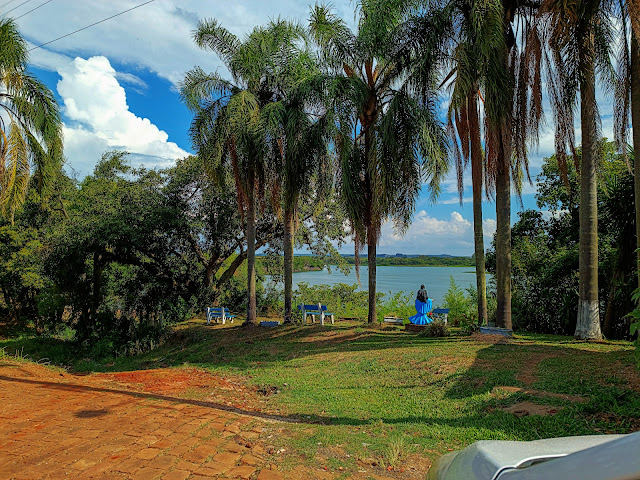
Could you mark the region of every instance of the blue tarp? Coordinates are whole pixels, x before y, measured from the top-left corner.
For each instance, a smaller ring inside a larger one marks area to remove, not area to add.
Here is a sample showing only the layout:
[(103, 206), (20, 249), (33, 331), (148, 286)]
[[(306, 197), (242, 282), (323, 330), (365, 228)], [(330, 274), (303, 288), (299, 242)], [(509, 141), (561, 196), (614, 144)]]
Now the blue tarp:
[(432, 299), (428, 298), (426, 303), (420, 301), (416, 299), (415, 306), (417, 313), (416, 315), (409, 317), (409, 321), (414, 324), (419, 325), (423, 325), (431, 323), (432, 319), (427, 315), (433, 308)]

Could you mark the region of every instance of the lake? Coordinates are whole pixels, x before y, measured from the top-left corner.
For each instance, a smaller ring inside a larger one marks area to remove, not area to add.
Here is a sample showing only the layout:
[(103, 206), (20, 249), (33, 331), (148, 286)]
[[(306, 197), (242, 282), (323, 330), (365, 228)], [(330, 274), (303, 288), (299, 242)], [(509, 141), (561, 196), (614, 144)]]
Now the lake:
[[(435, 305), (442, 304), (444, 296), (450, 285), (451, 276), (459, 286), (465, 290), (470, 286), (475, 286), (475, 272), (473, 267), (438, 267), (378, 266), (377, 271), (377, 291), (383, 293), (404, 291), (416, 293), (421, 283), (425, 284), (429, 297), (433, 299)], [(355, 267), (352, 267), (350, 273), (346, 276), (334, 267), (330, 274), (327, 270), (293, 273), (294, 291), (298, 282), (305, 282), (311, 285), (332, 285), (338, 283), (357, 284)], [(360, 290), (366, 290), (368, 279), (368, 267), (362, 266), (359, 271), (363, 288)], [(491, 276), (487, 273), (487, 283)]]

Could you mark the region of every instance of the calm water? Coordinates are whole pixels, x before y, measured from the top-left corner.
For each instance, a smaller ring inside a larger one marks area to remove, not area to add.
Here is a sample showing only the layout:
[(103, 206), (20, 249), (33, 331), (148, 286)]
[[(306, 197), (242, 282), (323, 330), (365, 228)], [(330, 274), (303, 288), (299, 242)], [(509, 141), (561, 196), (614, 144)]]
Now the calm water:
[[(459, 286), (465, 290), (469, 286), (475, 286), (475, 272), (473, 267), (412, 267), (378, 266), (377, 271), (377, 291), (385, 293), (403, 291), (416, 293), (422, 283), (424, 283), (429, 295), (436, 305), (443, 303), (443, 298), (450, 285), (451, 276)], [(325, 284), (330, 285), (338, 283), (356, 284), (357, 280), (354, 267), (352, 267), (351, 272), (346, 276), (333, 267), (331, 275), (327, 270), (295, 273), (293, 275), (294, 291), (298, 282), (306, 282), (311, 285)], [(368, 280), (368, 269), (365, 265), (360, 268), (360, 274), (363, 290), (366, 290)], [(491, 277), (487, 274), (487, 280)]]

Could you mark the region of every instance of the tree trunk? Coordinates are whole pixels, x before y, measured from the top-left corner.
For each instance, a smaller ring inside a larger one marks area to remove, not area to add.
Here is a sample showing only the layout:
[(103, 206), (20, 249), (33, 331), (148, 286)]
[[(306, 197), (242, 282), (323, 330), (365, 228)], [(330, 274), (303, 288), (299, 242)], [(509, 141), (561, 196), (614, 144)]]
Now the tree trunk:
[(284, 323), (292, 323), (292, 280), (293, 268), (294, 246), (294, 213), (292, 208), (285, 207), (284, 218)]
[(469, 98), (468, 119), (469, 117), (469, 130), (471, 138), (471, 159), (473, 202), (474, 230), (474, 237), (476, 268), (478, 320), (481, 325), (486, 323), (487, 319), (486, 281), (482, 213), (483, 160), (477, 104), (477, 94), (474, 92)]
[(244, 325), (257, 324), (256, 291), (255, 251), (256, 227), (256, 212), (255, 189), (255, 171), (251, 167), (248, 175), (247, 200), (248, 204), (247, 209), (247, 289), (248, 296), (247, 315)]
[(367, 235), (368, 239), (368, 256), (367, 260), (368, 264), (368, 299), (369, 303), (368, 314), (368, 324), (374, 324), (377, 320), (376, 289), (376, 266), (377, 236), (370, 233), (373, 229), (373, 227), (368, 227), (369, 231)]
[(631, 111), (634, 159), (634, 178), (636, 233), (636, 246), (637, 250), (636, 257), (636, 264), (638, 280), (638, 285), (640, 288), (640, 46), (638, 43), (636, 35), (632, 33), (631, 52)]
[(96, 327), (97, 313), (100, 307), (101, 302), (102, 282), (102, 275), (103, 269), (102, 256), (99, 252), (94, 252), (93, 259), (93, 287), (91, 307), (92, 327)]
[(595, 80), (595, 71), (593, 59), (594, 43), (594, 34), (590, 31), (588, 39), (588, 50), (580, 53), (580, 66), (583, 73), (580, 83), (581, 109), (582, 153), (580, 177), (581, 186), (579, 218), (580, 228), (579, 247), (579, 298), (578, 313), (575, 337), (579, 339), (598, 340), (602, 338), (600, 324), (598, 293), (598, 260), (597, 181), (596, 170), (598, 154), (596, 115)]
[(510, 223), (511, 219), (510, 190), (510, 160), (505, 153), (503, 142), (504, 137), (500, 133), (499, 155), (497, 161), (496, 184), (496, 221), (497, 225), (496, 234), (496, 268), (497, 298), (496, 327), (512, 329), (511, 306), (511, 228)]

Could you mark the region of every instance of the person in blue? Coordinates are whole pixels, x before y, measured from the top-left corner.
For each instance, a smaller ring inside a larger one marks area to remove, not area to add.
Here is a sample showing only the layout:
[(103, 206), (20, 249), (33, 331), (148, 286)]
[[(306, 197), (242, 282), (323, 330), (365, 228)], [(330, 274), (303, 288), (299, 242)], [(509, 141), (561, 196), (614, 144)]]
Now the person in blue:
[(432, 309), (432, 299), (428, 298), (428, 294), (423, 284), (421, 287), (417, 294), (417, 297), (415, 301), (416, 315), (409, 317), (409, 321), (414, 324), (423, 325), (431, 323), (432, 319), (427, 315)]

